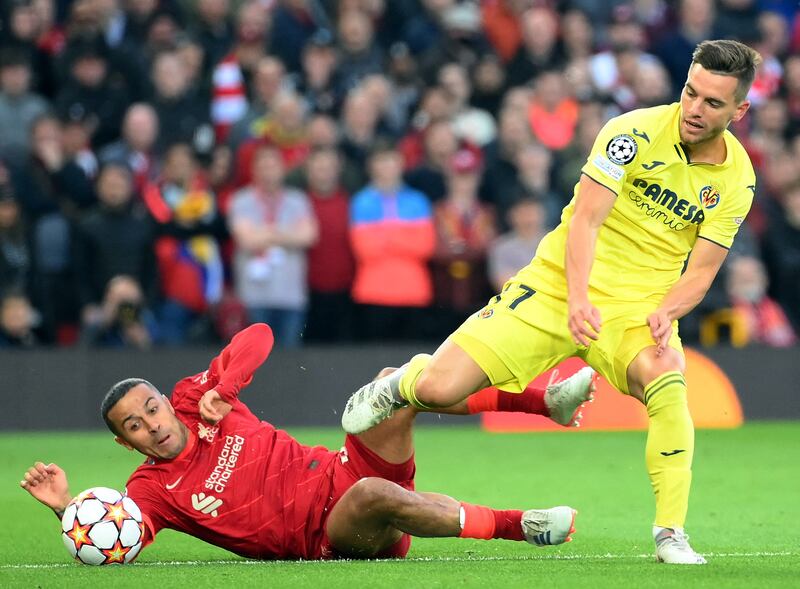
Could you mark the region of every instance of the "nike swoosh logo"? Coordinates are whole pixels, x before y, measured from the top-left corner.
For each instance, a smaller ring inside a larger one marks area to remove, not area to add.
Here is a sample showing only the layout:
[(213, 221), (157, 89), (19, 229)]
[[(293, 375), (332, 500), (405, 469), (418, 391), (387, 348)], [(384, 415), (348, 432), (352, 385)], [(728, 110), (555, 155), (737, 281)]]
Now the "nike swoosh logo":
[(183, 477), (183, 475), (177, 479), (174, 483), (170, 484), (166, 484), (165, 487), (168, 491), (173, 489), (179, 484)]
[(661, 455), (666, 456), (670, 456), (686, 451), (683, 449), (676, 449), (670, 452), (660, 452)]

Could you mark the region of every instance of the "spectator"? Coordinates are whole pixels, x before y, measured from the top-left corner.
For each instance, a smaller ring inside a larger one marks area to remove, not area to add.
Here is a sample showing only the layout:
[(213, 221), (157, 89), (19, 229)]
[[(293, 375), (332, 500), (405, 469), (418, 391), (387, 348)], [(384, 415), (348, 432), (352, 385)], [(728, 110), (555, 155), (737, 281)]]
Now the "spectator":
[(494, 120), (488, 112), (470, 106), (469, 102), (472, 94), (472, 88), (465, 68), (457, 63), (450, 63), (441, 68), (438, 75), (439, 84), (444, 90), (451, 105), (453, 117), (452, 123), (455, 134), (460, 139), (481, 147), (489, 143), (495, 138), (496, 130)]
[(303, 48), (301, 56), (301, 70), (298, 75), (297, 88), (308, 104), (310, 109), (316, 113), (337, 114), (341, 106), (340, 88), (335, 76), (338, 62), (333, 34), (326, 29), (319, 29), (308, 41)]
[(62, 121), (62, 144), (65, 158), (78, 166), (89, 180), (93, 180), (97, 176), (99, 165), (97, 157), (91, 147), (91, 121), (84, 118), (73, 118)]
[(782, 198), (782, 211), (778, 212), (771, 218), (764, 236), (763, 248), (769, 274), (770, 291), (776, 301), (786, 312), (796, 333), (800, 333), (800, 182), (796, 182), (788, 187)]
[(479, 9), (474, 2), (452, 2), (444, 10), (441, 15), (441, 23), (445, 34), (440, 37), (440, 41), (432, 46), (420, 56), (418, 60), (421, 73), (424, 79), (429, 80), (434, 79), (438, 71), (447, 63), (458, 63), (472, 71), (481, 56), (491, 52), (491, 46), (482, 34)]
[(384, 58), (381, 49), (374, 39), (374, 25), (365, 13), (355, 10), (351, 10), (341, 15), (338, 24), (338, 37), (340, 49), (339, 62), (336, 74), (339, 87), (338, 92), (344, 95), (356, 88), (365, 77), (371, 74), (377, 74), (383, 72)]
[[(379, 113), (376, 106), (369, 99), (367, 94), (359, 90), (355, 90), (346, 97), (343, 109), (341, 124), (342, 137), (341, 148), (344, 156), (360, 170), (366, 170), (369, 150), (378, 136), (378, 129)], [(366, 178), (362, 172), (361, 179), (362, 186)]]
[(4, 2), (2, 14), (5, 18), (3, 30), (0, 31), (0, 48), (2, 52), (11, 51), (20, 52), (24, 54), (29, 64), (32, 77), (32, 89), (37, 93), (51, 99), (55, 92), (56, 79), (53, 74), (52, 59), (52, 54), (38, 45), (38, 39), (43, 30), (39, 12), (31, 1), (18, 1), (16, 2)]
[(665, 68), (655, 59), (644, 59), (637, 62), (632, 88), (636, 108), (646, 108), (669, 103), (671, 91), (669, 75)]
[(46, 341), (55, 341), (63, 324), (71, 323), (77, 319), (77, 306), (72, 287), (70, 259), (71, 224), (78, 219), (82, 211), (94, 204), (95, 198), (91, 184), (81, 168), (67, 158), (64, 149), (61, 123), (53, 117), (45, 115), (32, 123), (31, 154), (24, 166), (12, 170), (12, 178), (24, 216), (29, 225), (35, 274), (33, 278), (31, 294), (34, 305), (42, 312), (42, 334)]
[(351, 238), (356, 260), (356, 276), (353, 288), (353, 300), (361, 306), (358, 322), (363, 338), (373, 340), (382, 338), (397, 339), (420, 338), (425, 323), (421, 311), (432, 303), (433, 297), (431, 278), (427, 264), (435, 250), (435, 232), (429, 200), (425, 195), (404, 185), (402, 179), (403, 157), (394, 146), (384, 141), (377, 141), (370, 154), (368, 164), (371, 180), (370, 184), (354, 196), (351, 206)]
[(120, 274), (110, 280), (98, 311), (84, 321), (82, 339), (87, 345), (101, 347), (127, 347), (141, 350), (150, 348), (158, 339), (158, 325), (154, 314), (147, 306), (140, 286), (134, 278)]
[(450, 122), (442, 120), (431, 123), (425, 130), (424, 141), (425, 159), (418, 165), (407, 172), (404, 177), (409, 186), (425, 194), (434, 202), (441, 200), (446, 194), (445, 176), (449, 169), (452, 158), (458, 149), (459, 143)]
[(86, 318), (100, 311), (101, 301), (112, 278), (121, 275), (129, 276), (146, 294), (149, 301), (154, 302), (157, 286), (155, 257), (153, 252), (154, 242), (154, 228), (151, 221), (137, 208), (133, 206), (133, 181), (131, 171), (121, 163), (108, 163), (102, 169), (96, 182), (96, 188), (99, 204), (79, 221), (76, 230), (73, 259), (76, 285), (84, 323), (91, 322)]
[(507, 66), (509, 87), (525, 85), (546, 69), (558, 68), (563, 64), (564, 58), (563, 50), (558, 40), (559, 17), (552, 9), (541, 6), (536, 6), (525, 11), (521, 18), (522, 43), (517, 52)]
[(37, 344), (38, 340), (34, 331), (37, 321), (36, 314), (29, 301), (24, 295), (12, 292), (4, 295), (0, 301), (0, 348), (32, 348)]
[(158, 115), (149, 103), (136, 103), (131, 106), (126, 113), (123, 123), (121, 139), (103, 148), (99, 153), (99, 158), (102, 165), (111, 163), (124, 164), (133, 172), (135, 192), (141, 194), (147, 184), (155, 180), (158, 174), (158, 159), (156, 151), (156, 145), (159, 133)]
[(48, 104), (42, 97), (30, 91), (31, 70), (27, 55), (23, 51), (10, 48), (3, 50), (0, 59), (0, 127), (3, 131), (0, 135), (0, 156), (6, 160), (20, 161), (26, 157), (30, 146), (30, 127), (33, 121), (47, 112)]
[(295, 71), (300, 70), (300, 59), (304, 46), (316, 31), (329, 26), (327, 16), (317, 0), (278, 0), (273, 10), (274, 27), (271, 42), (271, 53), (275, 54), (290, 70)]
[(510, 210), (508, 215), (511, 228), (510, 232), (503, 234), (490, 246), (488, 256), (488, 272), (490, 280), (495, 292), (500, 292), (507, 281), (517, 273), (520, 269), (529, 264), (537, 248), (540, 241), (547, 231), (545, 223), (546, 215), (545, 209), (540, 201), (529, 198), (525, 198), (516, 202)]
[(692, 52), (697, 43), (707, 39), (720, 37), (714, 27), (715, 15), (714, 0), (680, 0), (678, 7), (678, 26), (670, 33), (664, 36), (653, 48), (653, 53), (663, 63), (670, 75), (673, 97), (678, 97), (685, 82), (686, 72), (691, 64), (691, 58)]
[(23, 293), (28, 292), (31, 266), (31, 254), (29, 248), (26, 229), (22, 219), (19, 205), (14, 195), (7, 168), (0, 161), (0, 294), (9, 291), (14, 291)]
[(334, 148), (318, 148), (311, 153), (305, 165), (307, 172), (307, 192), (319, 225), (319, 240), (308, 251), (308, 269), (310, 298), (308, 320), (304, 338), (308, 341), (332, 342), (350, 339), (353, 335), (353, 312), (350, 293), (355, 273), (354, 259), (349, 237), (349, 195), (340, 184), (341, 157)]
[(435, 123), (444, 121), (449, 123), (452, 113), (452, 109), (444, 90), (438, 86), (433, 86), (425, 90), (416, 111), (411, 118), (410, 127), (405, 135), (399, 142), (399, 149), (404, 158), (406, 169), (412, 169), (421, 164), (425, 156), (425, 137), (428, 127)]
[(306, 128), (306, 109), (299, 96), (292, 91), (287, 90), (277, 95), (268, 114), (253, 123), (252, 128), (253, 136), (241, 145), (236, 154), (236, 164), (237, 168), (236, 181), (237, 187), (249, 184), (251, 180), (253, 154), (261, 145), (272, 145), (280, 151), (285, 167), (290, 170), (297, 168), (303, 163), (310, 150)]
[(158, 139), (161, 147), (178, 143), (190, 143), (196, 149), (209, 152), (211, 145), (206, 137), (210, 137), (211, 130), (207, 110), (205, 98), (198, 93), (197, 89), (190, 86), (190, 81), (180, 56), (175, 52), (162, 52), (154, 59), (152, 69), (152, 78), (154, 86), (154, 94), (151, 102), (158, 118)]
[(530, 143), (518, 152), (516, 157), (517, 177), (516, 185), (514, 190), (515, 200), (522, 198), (531, 198), (541, 201), (546, 211), (545, 223), (547, 227), (553, 227), (558, 224), (562, 208), (570, 201), (571, 195), (561, 195), (552, 187), (552, 173), (553, 157), (551, 152), (544, 147), (536, 143)]
[(211, 105), (211, 117), (218, 141), (224, 141), (232, 125), (245, 115), (248, 107), (247, 98), (247, 83), (260, 61), (265, 55), (271, 23), (270, 15), (264, 5), (256, 0), (249, 0), (240, 5), (237, 15), (236, 38), (233, 48), (215, 67), (212, 75), (213, 85)]
[(226, 235), (224, 221), (219, 212), (215, 199), (189, 145), (184, 143), (178, 143), (169, 148), (165, 154), (162, 172), (159, 181), (148, 185), (144, 194), (145, 205), (156, 224), (155, 252), (160, 276), (162, 300), (160, 311), (161, 341), (168, 344), (180, 344), (192, 339), (207, 339), (205, 313), (221, 299), (223, 286), (223, 270), (219, 242)]
[(482, 163), (480, 155), (475, 149), (462, 148), (451, 157), (448, 168), (446, 198), (435, 205), (434, 216), (437, 236), (436, 249), (431, 262), (436, 310), (436, 328), (438, 334), (448, 334), (460, 324), (465, 316), (482, 306), (492, 293), (487, 277), (486, 260), (488, 246), (496, 235), (496, 225), (493, 209), (478, 200)]
[(739, 256), (729, 264), (727, 275), (727, 293), (733, 310), (743, 319), (747, 332), (748, 342), (764, 344), (773, 347), (789, 347), (797, 342), (797, 338), (784, 312), (778, 304), (767, 295), (767, 275), (764, 266), (758, 258)]
[(573, 140), (570, 145), (557, 155), (558, 164), (554, 176), (554, 188), (560, 196), (561, 203), (571, 199), (576, 182), (576, 178), (580, 178), (580, 171), (584, 165), (599, 132), (607, 119), (606, 110), (600, 102), (594, 101), (584, 103), (581, 108)]
[(301, 342), (308, 302), (307, 251), (318, 238), (318, 226), (307, 196), (298, 190), (285, 187), (284, 182), (285, 169), (280, 150), (273, 146), (263, 145), (256, 150), (253, 157), (252, 184), (234, 195), (230, 208), (228, 222), (235, 246), (234, 267), (234, 279), (237, 295), (246, 307), (251, 323), (264, 322), (271, 326), (277, 342), (284, 347), (297, 347)]
[(519, 49), (522, 42), (522, 34), (520, 24), (523, 14), (534, 3), (530, 0), (493, 0), (480, 2), (483, 28), (488, 39), (495, 51), (504, 63), (511, 61)]
[(420, 2), (422, 10), (418, 10), (404, 25), (402, 39), (413, 55), (418, 57), (437, 45), (444, 39), (444, 33), (443, 21), (445, 11), (456, 3), (452, 0), (424, 0)]
[(507, 107), (501, 112), (498, 139), (487, 147), (487, 167), (484, 177), (482, 192), (486, 199), (494, 205), (502, 230), (507, 227), (506, 213), (519, 196), (517, 155), (533, 141), (530, 127), (525, 112), (519, 113), (516, 108)]
[(203, 48), (204, 57), (203, 68), (204, 74), (209, 74), (214, 66), (229, 52), (234, 40), (234, 27), (229, 17), (230, 11), (230, 0), (197, 0), (197, 20), (192, 29), (193, 34)]
[(265, 118), (269, 116), (276, 100), (279, 95), (287, 90), (288, 84), (285, 67), (281, 61), (271, 56), (267, 56), (260, 59), (253, 74), (253, 96), (245, 114), (231, 129), (227, 139), (227, 142), (235, 152), (246, 141), (258, 137)]
[(75, 43), (70, 49), (71, 60), (68, 62), (69, 78), (62, 87), (55, 101), (56, 110), (63, 119), (85, 119), (91, 130), (92, 145), (97, 149), (117, 139), (119, 135), (121, 122), (128, 105), (127, 87), (117, 74), (111, 75), (108, 58), (108, 48), (102, 39), (86, 39)]
[(589, 15), (584, 11), (579, 8), (573, 8), (566, 11), (563, 15), (561, 21), (563, 43), (566, 59), (570, 62), (587, 59), (594, 53), (595, 41), (595, 31), (592, 26)]
[(561, 74), (554, 70), (542, 72), (534, 81), (534, 90), (531, 102), (528, 107), (528, 118), (534, 138), (544, 146), (553, 151), (559, 151), (565, 148), (572, 140), (577, 122), (579, 107), (577, 101), (568, 93), (569, 89)]

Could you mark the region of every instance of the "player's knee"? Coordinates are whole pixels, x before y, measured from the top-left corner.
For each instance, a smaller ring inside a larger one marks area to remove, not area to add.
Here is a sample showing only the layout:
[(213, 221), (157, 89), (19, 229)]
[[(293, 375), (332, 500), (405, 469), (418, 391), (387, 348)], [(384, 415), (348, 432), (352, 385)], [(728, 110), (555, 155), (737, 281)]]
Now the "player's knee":
[[(648, 385), (663, 375), (668, 372), (685, 372), (685, 364), (683, 356), (676, 350), (670, 347), (666, 348), (661, 356), (656, 356), (656, 348), (653, 346), (642, 351), (631, 366), (628, 375), (629, 387), (632, 394), (643, 401), (643, 392)], [(640, 394), (634, 394), (637, 390)]]
[(356, 511), (363, 513), (379, 513), (384, 510), (387, 505), (391, 503), (389, 486), (392, 484), (383, 479), (375, 477), (365, 477), (356, 482), (350, 490), (352, 506)]

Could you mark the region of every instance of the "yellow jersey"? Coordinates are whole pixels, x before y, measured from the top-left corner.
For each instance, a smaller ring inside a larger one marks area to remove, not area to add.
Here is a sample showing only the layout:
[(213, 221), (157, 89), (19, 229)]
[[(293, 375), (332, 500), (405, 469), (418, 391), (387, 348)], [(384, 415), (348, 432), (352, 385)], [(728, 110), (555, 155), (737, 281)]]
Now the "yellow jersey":
[[(728, 249), (752, 204), (755, 188), (755, 175), (747, 153), (739, 142), (727, 129), (724, 133), (727, 155), (722, 164), (693, 163), (681, 143), (679, 135), (680, 103), (628, 112), (609, 121), (599, 133), (582, 172), (617, 194), (615, 205), (599, 231), (589, 282), (590, 296), (596, 294), (624, 301), (660, 300), (680, 276), (686, 259), (698, 238), (706, 239)], [(513, 280), (560, 298), (566, 298), (565, 255), (568, 226), (575, 207), (576, 185), (572, 200), (563, 210), (560, 224), (541, 240), (532, 262), (520, 271)]]

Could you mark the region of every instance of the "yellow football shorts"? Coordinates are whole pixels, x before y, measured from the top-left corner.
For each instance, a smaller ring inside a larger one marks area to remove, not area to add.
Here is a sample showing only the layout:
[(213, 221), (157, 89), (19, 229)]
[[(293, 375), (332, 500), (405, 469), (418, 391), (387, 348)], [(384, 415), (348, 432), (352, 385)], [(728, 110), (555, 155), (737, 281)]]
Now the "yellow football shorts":
[[(645, 318), (656, 308), (654, 302), (622, 303), (606, 297), (590, 296), (593, 304), (599, 308), (602, 322), (599, 338), (588, 347), (575, 345), (568, 329), (566, 296), (562, 299), (536, 291), (524, 284), (509, 282), (501, 294), (494, 297), (483, 309), (472, 315), (450, 336), (450, 340), (460, 346), (484, 370), (492, 384), (505, 391), (520, 392), (537, 376), (569, 357), (580, 357), (605, 378), (619, 391), (628, 394), (627, 367), (643, 348), (655, 345)], [(683, 355), (676, 320), (669, 344)]]

